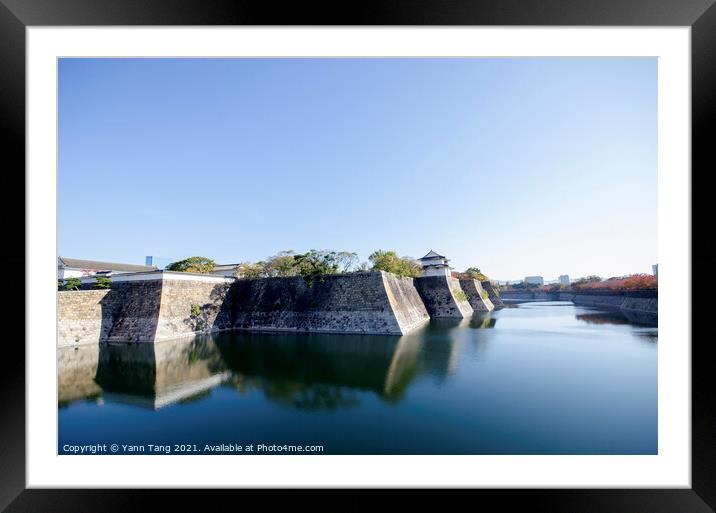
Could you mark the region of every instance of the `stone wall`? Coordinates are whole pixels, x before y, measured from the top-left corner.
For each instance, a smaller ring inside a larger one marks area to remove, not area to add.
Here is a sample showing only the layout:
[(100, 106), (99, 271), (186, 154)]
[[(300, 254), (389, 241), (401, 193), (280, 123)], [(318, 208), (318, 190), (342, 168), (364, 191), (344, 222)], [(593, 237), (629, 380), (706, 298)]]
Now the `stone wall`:
[(110, 294), (111, 290), (89, 290), (87, 291), (62, 291), (57, 294), (58, 332), (58, 347), (85, 345), (95, 345), (101, 340), (107, 337), (117, 310), (121, 307), (121, 301), (116, 294)]
[(156, 335), (162, 296), (163, 280), (120, 282), (113, 282), (107, 297), (112, 299), (112, 304), (119, 304), (119, 308), (114, 311), (112, 315), (105, 315), (104, 322), (111, 326), (107, 335), (103, 340), (122, 342), (150, 342), (154, 340)]
[(494, 306), (495, 309), (499, 309), (505, 306), (498, 293), (490, 281), (482, 281), (481, 284), (484, 290), (488, 292), (488, 297)]
[(473, 314), (473, 310), (468, 301), (460, 299), (458, 291), (463, 292), (460, 286), (460, 281), (454, 278), (431, 276), (415, 278), (415, 285), (431, 318), (462, 318), (469, 317)]
[(183, 281), (170, 279), (163, 282), (159, 312), (154, 341), (171, 339), (183, 336), (229, 330), (233, 327), (230, 312), (230, 304), (229, 283), (222, 283), (195, 281)]
[(75, 346), (105, 342), (151, 342), (223, 330), (231, 328), (229, 305), (225, 297), (230, 281), (223, 278), (180, 276), (175, 273), (158, 273), (113, 278), (110, 289), (98, 290), (58, 291), (58, 347)]
[(427, 311), (420, 307), (420, 300), (410, 282), (381, 271), (324, 276), (309, 285), (302, 277), (246, 279), (236, 281), (232, 287), (232, 316), (234, 329), (251, 331), (374, 334), (405, 334), (428, 320)]
[(394, 314), (403, 334), (410, 332), (428, 322), (430, 318), (426, 307), (416, 289), (414, 279), (406, 277), (397, 276), (391, 273), (381, 272), (387, 296)]
[(632, 322), (641, 324), (654, 325), (658, 324), (658, 297), (646, 297), (630, 296), (626, 295), (619, 309), (623, 315)]
[(525, 291), (519, 290), (521, 291), (501, 291), (501, 298), (506, 300), (534, 301), (534, 291)]
[[(488, 312), (494, 310), (494, 306), (486, 292), (479, 281), (472, 279), (462, 279), (459, 280), (461, 288), (468, 296), (468, 301), (475, 312)], [(488, 297), (483, 298), (483, 294)]]

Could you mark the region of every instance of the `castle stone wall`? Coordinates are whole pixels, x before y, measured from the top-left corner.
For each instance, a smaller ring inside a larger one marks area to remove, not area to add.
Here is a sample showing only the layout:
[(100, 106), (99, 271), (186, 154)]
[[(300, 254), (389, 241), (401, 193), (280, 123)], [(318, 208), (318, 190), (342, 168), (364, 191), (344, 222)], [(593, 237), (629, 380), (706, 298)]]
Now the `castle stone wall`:
[(230, 311), (230, 283), (224, 283), (176, 280), (169, 279), (163, 281), (159, 313), (154, 341), (172, 339), (183, 336), (229, 330), (233, 327)]
[(403, 334), (407, 333), (423, 325), (429, 321), (430, 317), (426, 308), (415, 286), (414, 279), (405, 277), (398, 276), (385, 272), (381, 272), (385, 288), (390, 305)]
[[(462, 279), (459, 280), (461, 288), (468, 296), (468, 301), (475, 312), (488, 312), (494, 310), (495, 307), (484, 290), (480, 282), (473, 279)], [(487, 297), (483, 298), (483, 292)]]
[(117, 311), (121, 306), (121, 297), (106, 290), (70, 291), (62, 291), (57, 294), (58, 332), (58, 347), (89, 345), (96, 344), (107, 336), (112, 325), (112, 321)]
[(484, 290), (488, 292), (488, 296), (493, 305), (495, 309), (499, 309), (504, 308), (504, 304), (499, 295), (490, 281), (482, 281), (481, 284)]
[[(253, 331), (376, 334), (405, 334), (427, 320), (427, 311), (424, 315), (419, 307), (417, 293), (410, 293), (410, 283), (380, 271), (322, 276), (309, 284), (301, 277), (248, 279), (236, 281), (232, 287), (234, 305), (232, 318), (234, 329)], [(401, 297), (408, 302), (402, 306), (397, 299)]]
[(460, 281), (454, 278), (428, 276), (415, 279), (415, 285), (431, 318), (461, 318), (470, 317), (474, 312), (469, 302), (458, 297), (459, 292), (463, 292), (460, 286)]

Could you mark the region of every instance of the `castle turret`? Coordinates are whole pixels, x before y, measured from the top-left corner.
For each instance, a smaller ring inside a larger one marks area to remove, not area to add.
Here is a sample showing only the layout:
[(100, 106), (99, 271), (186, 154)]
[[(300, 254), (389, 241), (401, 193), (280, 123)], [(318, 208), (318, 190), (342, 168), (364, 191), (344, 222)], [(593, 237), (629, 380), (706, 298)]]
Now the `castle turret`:
[(451, 277), (449, 261), (446, 257), (438, 254), (431, 249), (425, 256), (419, 259), (422, 269), (421, 277), (440, 276)]

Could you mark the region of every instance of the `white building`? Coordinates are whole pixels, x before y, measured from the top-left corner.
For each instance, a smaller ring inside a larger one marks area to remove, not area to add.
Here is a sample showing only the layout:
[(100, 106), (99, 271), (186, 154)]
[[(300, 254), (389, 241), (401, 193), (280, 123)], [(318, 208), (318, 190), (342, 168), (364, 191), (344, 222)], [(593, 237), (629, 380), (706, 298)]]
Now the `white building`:
[(544, 278), (541, 276), (526, 276), (524, 282), (527, 284), (544, 285)]
[(157, 267), (151, 266), (95, 261), (58, 257), (58, 279), (89, 277), (94, 276), (98, 274), (108, 276), (127, 273), (153, 271), (157, 270)]
[(570, 286), (570, 279), (568, 275), (560, 275), (558, 279), (560, 285)]
[(230, 277), (234, 277), (237, 269), (241, 265), (237, 263), (235, 264), (219, 264), (215, 265), (214, 270), (210, 274), (223, 276)]
[(418, 260), (421, 263), (422, 269), (421, 277), (436, 276), (441, 276), (450, 277), (451, 273), (450, 272), (451, 268), (448, 264), (449, 260), (444, 256), (438, 254), (431, 249), (430, 252)]

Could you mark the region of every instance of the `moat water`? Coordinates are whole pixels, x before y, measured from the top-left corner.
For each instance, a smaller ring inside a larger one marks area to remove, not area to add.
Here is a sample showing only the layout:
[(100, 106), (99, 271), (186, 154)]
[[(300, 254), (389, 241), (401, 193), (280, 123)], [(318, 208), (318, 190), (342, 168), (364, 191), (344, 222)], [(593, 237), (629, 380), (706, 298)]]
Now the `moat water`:
[(224, 334), (150, 345), (84, 347), (59, 350), (58, 453), (69, 454), (91, 444), (101, 444), (101, 454), (137, 452), (236, 454), (239, 446), (243, 454), (294, 454), (299, 445), (309, 453), (342, 454), (657, 454), (657, 328), (632, 325), (618, 315), (559, 302), (522, 303), (484, 316), (458, 322), (432, 322), (423, 329), (406, 336)]

